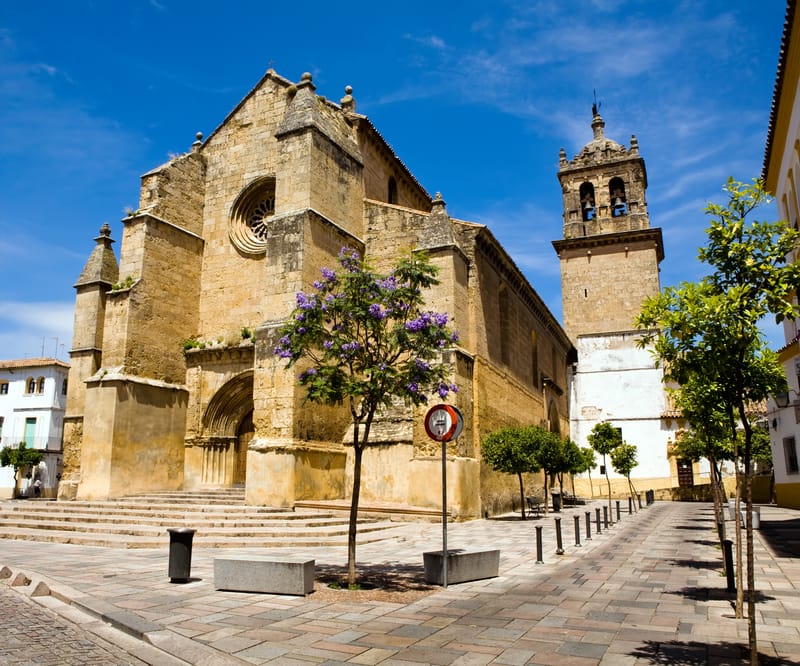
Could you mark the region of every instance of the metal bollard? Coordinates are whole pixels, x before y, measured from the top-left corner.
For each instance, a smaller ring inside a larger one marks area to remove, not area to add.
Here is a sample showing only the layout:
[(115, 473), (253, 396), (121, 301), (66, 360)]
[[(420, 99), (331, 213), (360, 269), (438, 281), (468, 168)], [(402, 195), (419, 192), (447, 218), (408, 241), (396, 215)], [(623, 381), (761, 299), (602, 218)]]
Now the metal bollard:
[(542, 526), (538, 525), (535, 527), (536, 531), (536, 539), (537, 557), (536, 564), (543, 564), (543, 557), (542, 534)]
[(168, 574), (172, 583), (184, 583), (189, 582), (190, 578), (192, 547), (193, 536), (197, 530), (189, 528), (168, 528), (168, 532), (170, 536), (168, 570)]
[(617, 522), (620, 522), (621, 518), (620, 509), (620, 500), (616, 500), (616, 514)]
[(633, 509), (632, 498), (630, 495), (628, 498), (628, 513), (630, 516), (633, 512)]
[(556, 554), (560, 555), (564, 554), (563, 544), (562, 540), (561, 521), (561, 517), (555, 518), (556, 539), (557, 543)]
[(639, 493), (637, 493), (638, 505), (639, 509), (642, 509), (642, 505), (641, 494)]
[(595, 509), (596, 517), (596, 533), (598, 534), (602, 533), (601, 532), (600, 513), (601, 511), (599, 507)]
[(585, 519), (586, 539), (591, 541), (591, 512), (587, 511), (585, 514)]
[(736, 586), (734, 574), (733, 557), (732, 546), (733, 548), (733, 542), (729, 539), (725, 539), (723, 543), (724, 547), (724, 555), (727, 584), (727, 591), (732, 592), (736, 592)]
[(581, 547), (580, 534), (580, 516), (575, 514), (574, 518), (575, 544), (576, 547)]
[(609, 527), (609, 524), (608, 507), (605, 504), (603, 507), (603, 515), (604, 519), (603, 521), (604, 527), (607, 531)]

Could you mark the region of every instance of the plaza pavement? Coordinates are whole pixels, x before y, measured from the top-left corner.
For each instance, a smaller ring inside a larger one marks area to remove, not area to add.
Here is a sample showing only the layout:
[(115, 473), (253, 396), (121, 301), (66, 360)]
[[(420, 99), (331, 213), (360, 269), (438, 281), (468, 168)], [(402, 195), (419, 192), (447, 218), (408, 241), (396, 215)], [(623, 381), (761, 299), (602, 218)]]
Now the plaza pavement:
[[(167, 575), (168, 547), (148, 550), (125, 550), (0, 539), (0, 568), (5, 566), (6, 583), (24, 574), (32, 583), (14, 588), (65, 614), (87, 613), (143, 640), (125, 639), (128, 652), (148, 663), (161, 664), (380, 664), (387, 666), (430, 664), (555, 664), (559, 666), (651, 664), (748, 664), (746, 620), (736, 619), (721, 569), (711, 504), (658, 502), (629, 516), (624, 504), (620, 522), (598, 534), (594, 522), (598, 502), (560, 512), (564, 554), (557, 555), (553, 514), (525, 522), (510, 516), (449, 525), (448, 548), (500, 548), (500, 577), (449, 586), (407, 603), (356, 600), (344, 589), (333, 601), (314, 594), (304, 597), (214, 591), (212, 559), (226, 554), (266, 554), (264, 549), (218, 550), (194, 548), (190, 583), (172, 584)], [(755, 532), (758, 641), (763, 664), (800, 664), (800, 512), (765, 505), (761, 510), (761, 529)], [(358, 547), (358, 562), (363, 569), (416, 570), (422, 579), (422, 552), (441, 549), (441, 524), (410, 523), (394, 539)], [(315, 558), (318, 569), (346, 563), (345, 548), (270, 549), (269, 553)], [(535, 526), (542, 526), (543, 563), (536, 563)], [(574, 516), (580, 516), (580, 546), (575, 545)], [(591, 540), (586, 540), (585, 512), (591, 514)]]

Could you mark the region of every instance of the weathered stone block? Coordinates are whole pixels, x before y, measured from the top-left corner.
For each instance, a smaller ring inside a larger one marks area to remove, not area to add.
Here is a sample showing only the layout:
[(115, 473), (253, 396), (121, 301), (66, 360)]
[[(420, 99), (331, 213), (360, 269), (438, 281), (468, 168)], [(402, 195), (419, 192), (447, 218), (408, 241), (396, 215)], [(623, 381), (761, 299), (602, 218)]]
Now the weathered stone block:
[[(447, 583), (452, 584), (494, 577), (498, 577), (499, 567), (499, 550), (475, 550), (447, 549)], [(429, 583), (443, 585), (442, 568), (443, 560), (442, 551), (423, 552), (425, 580)]]
[(214, 558), (214, 587), (218, 590), (225, 590), (293, 595), (307, 595), (314, 590), (315, 560), (284, 558), (279, 559), (253, 556), (242, 557)]

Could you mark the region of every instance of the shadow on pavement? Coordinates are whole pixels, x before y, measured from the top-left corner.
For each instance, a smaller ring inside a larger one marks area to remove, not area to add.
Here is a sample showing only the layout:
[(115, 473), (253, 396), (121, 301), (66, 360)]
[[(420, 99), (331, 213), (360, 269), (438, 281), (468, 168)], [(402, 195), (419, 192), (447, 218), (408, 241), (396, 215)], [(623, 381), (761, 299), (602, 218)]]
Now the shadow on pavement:
[(778, 557), (796, 558), (800, 557), (800, 518), (787, 520), (760, 520), (760, 532), (763, 538)]
[[(747, 645), (725, 642), (709, 644), (697, 642), (665, 641), (645, 641), (642, 646), (630, 652), (630, 656), (645, 660), (649, 664), (662, 664), (666, 666), (705, 666), (710, 663), (724, 664), (729, 663), (749, 664), (749, 649)], [(799, 666), (799, 662), (773, 657), (759, 653), (759, 666)]]

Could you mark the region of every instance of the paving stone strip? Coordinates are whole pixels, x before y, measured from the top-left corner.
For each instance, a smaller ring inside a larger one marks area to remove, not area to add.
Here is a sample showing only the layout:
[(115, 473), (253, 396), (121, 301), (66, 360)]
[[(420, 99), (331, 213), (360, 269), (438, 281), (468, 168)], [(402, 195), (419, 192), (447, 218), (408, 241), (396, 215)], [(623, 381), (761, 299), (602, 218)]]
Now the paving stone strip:
[[(249, 549), (198, 549), (193, 554), (191, 582), (179, 586), (168, 581), (166, 549), (124, 551), (57, 544), (37, 544), (34, 557), (30, 545), (0, 539), (0, 563), (31, 575), (33, 568), (73, 603), (119, 623), (139, 624), (141, 637), (177, 658), (206, 659), (210, 663), (291, 664), (556, 664), (560, 666), (599, 664), (747, 664), (747, 621), (735, 619), (720, 561), (710, 504), (657, 503), (632, 515), (623, 512), (620, 522), (596, 534), (594, 520), (595, 503), (562, 511), (564, 554), (557, 556), (553, 515), (523, 522), (515, 517), (452, 524), (447, 532), (449, 548), (501, 548), (500, 577), (454, 585), (406, 603), (348, 600), (344, 591), (341, 600), (215, 591), (213, 587), (213, 559), (222, 555), (280, 553), (315, 559), (319, 566), (341, 566), (346, 558), (343, 548)], [(797, 530), (800, 512), (762, 506), (762, 530), (756, 533), (759, 647), (765, 663), (800, 664), (800, 555), (780, 539), (782, 531)], [(359, 547), (359, 561), (365, 565), (422, 569), (422, 551), (440, 549), (441, 525), (416, 523), (403, 526), (393, 539)], [(542, 526), (544, 563), (536, 564), (535, 526)], [(580, 515), (581, 545), (576, 546), (572, 516)], [(585, 537), (584, 512), (592, 513), (591, 540)]]

